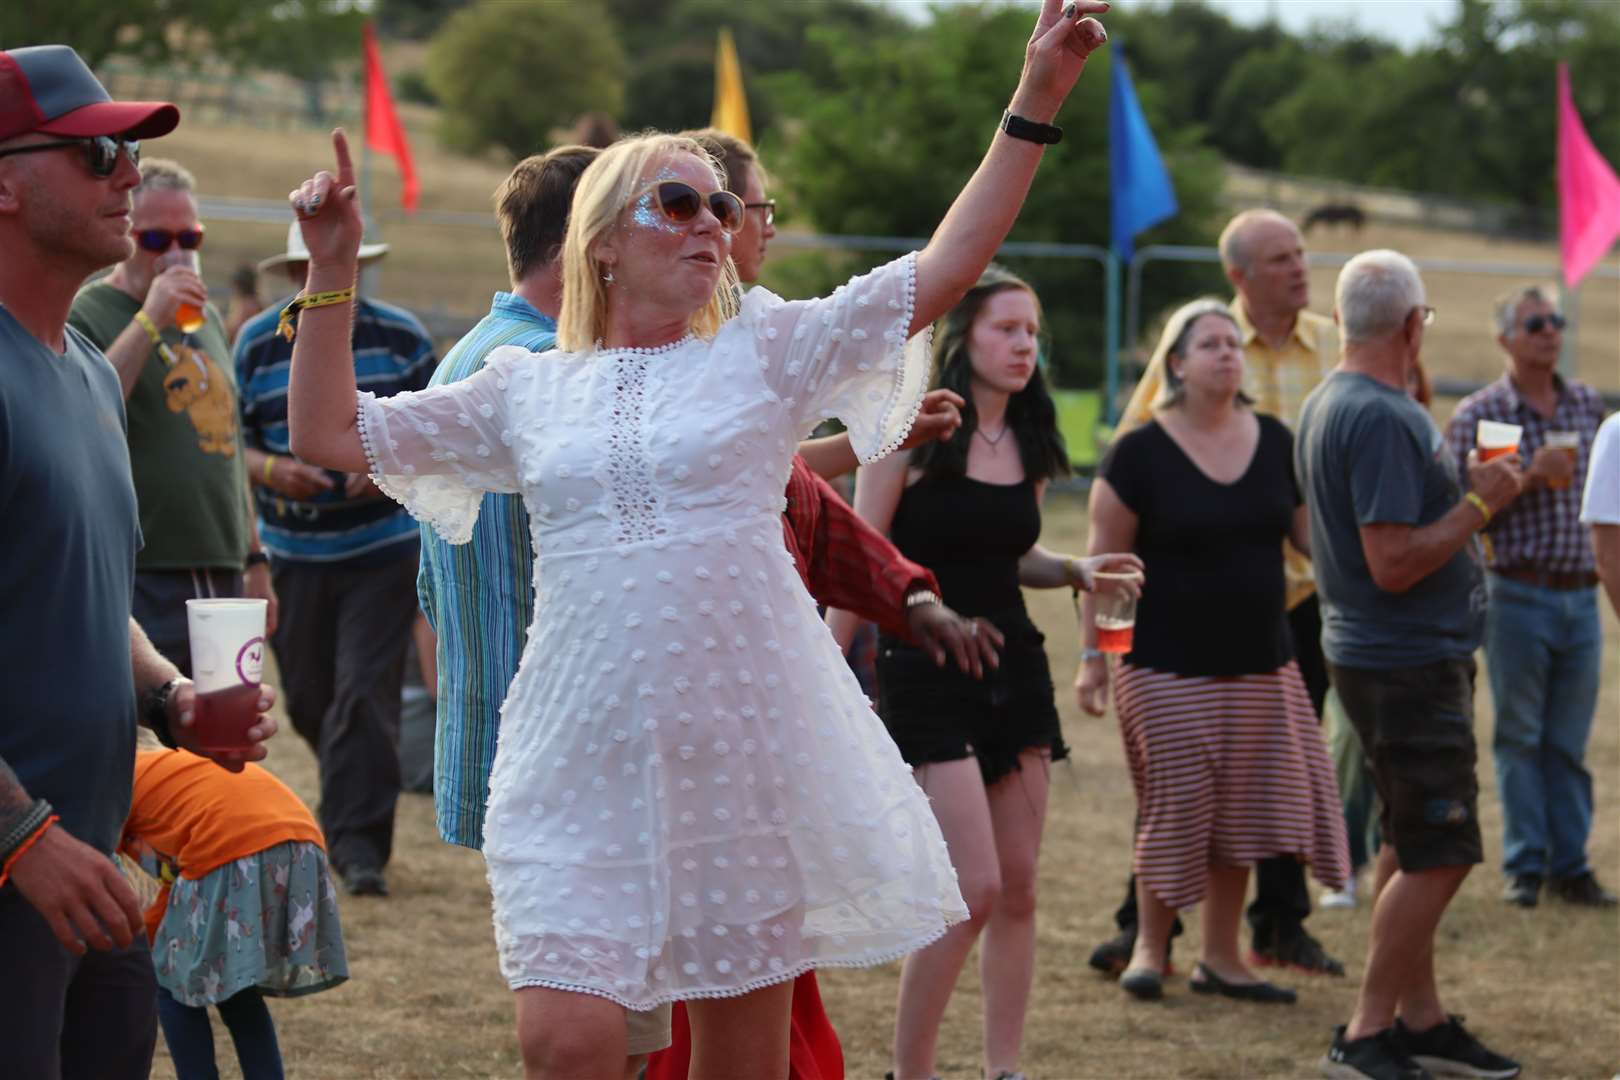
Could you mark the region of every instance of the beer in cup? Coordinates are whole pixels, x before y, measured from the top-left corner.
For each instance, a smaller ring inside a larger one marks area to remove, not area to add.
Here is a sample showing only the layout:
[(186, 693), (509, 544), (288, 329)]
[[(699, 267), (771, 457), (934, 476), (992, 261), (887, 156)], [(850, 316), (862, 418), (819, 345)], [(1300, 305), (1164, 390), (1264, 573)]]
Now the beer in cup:
[(1522, 426), (1487, 420), (1479, 420), (1477, 430), (1477, 444), (1480, 462), (1486, 462), (1498, 457), (1517, 452), (1522, 435)]
[[(159, 273), (172, 266), (183, 266), (200, 275), (200, 259), (198, 251), (175, 247), (156, 260), (154, 266)], [(183, 334), (191, 334), (201, 329), (205, 321), (204, 312), (195, 305), (183, 302), (178, 305), (175, 315), (176, 324)]]
[(192, 728), (201, 749), (212, 751), (246, 750), (252, 746), (246, 732), (256, 724), (264, 655), (267, 601), (263, 599), (187, 599), (186, 604), (195, 690)]
[(1111, 572), (1097, 571), (1093, 576), (1094, 619), (1097, 629), (1097, 648), (1104, 653), (1123, 654), (1131, 652), (1138, 591), (1143, 579), (1139, 572)]
[(1544, 446), (1565, 451), (1569, 456), (1571, 467), (1571, 474), (1567, 477), (1549, 479), (1547, 485), (1552, 490), (1565, 490), (1571, 486), (1580, 446), (1580, 433), (1573, 431), (1548, 431)]

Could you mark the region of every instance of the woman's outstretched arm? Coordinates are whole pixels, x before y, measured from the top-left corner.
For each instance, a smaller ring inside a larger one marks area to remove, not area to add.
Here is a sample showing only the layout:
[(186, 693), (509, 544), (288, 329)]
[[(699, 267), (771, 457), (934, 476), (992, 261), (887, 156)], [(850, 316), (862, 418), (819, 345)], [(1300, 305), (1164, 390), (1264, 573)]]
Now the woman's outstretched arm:
[[(917, 291), (910, 334), (917, 333), (948, 311), (978, 279), (1008, 234), (1020, 210), (1045, 148), (1041, 144), (1012, 137), (997, 129), (983, 161), (953, 203), (917, 261)], [(1045, 0), (1027, 50), (1022, 74), (1008, 111), (1029, 121), (1050, 125), (1081, 74), (1089, 54), (1107, 41), (1106, 31), (1091, 15), (1106, 12), (1110, 6), (1102, 0)], [(986, 117), (987, 127), (999, 118)]]

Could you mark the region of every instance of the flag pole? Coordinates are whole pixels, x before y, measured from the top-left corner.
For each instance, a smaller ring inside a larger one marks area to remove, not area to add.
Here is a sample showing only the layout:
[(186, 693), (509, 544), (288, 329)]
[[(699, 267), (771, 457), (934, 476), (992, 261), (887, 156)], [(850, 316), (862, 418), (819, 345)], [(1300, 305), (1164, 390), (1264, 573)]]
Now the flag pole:
[(1111, 426), (1116, 423), (1118, 410), (1117, 401), (1120, 380), (1119, 359), (1120, 335), (1120, 282), (1121, 268), (1118, 253), (1111, 248), (1107, 253), (1105, 264), (1106, 292), (1105, 311), (1106, 334), (1105, 339), (1105, 361), (1106, 377), (1103, 415), (1106, 423)]

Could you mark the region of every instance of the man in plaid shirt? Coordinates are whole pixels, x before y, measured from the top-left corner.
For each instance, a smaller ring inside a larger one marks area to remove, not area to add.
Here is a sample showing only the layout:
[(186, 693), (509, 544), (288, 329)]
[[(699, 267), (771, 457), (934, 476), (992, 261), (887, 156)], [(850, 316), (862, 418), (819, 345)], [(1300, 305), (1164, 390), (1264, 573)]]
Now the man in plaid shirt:
[[(1601, 397), (1589, 386), (1557, 374), (1564, 320), (1551, 298), (1540, 288), (1526, 287), (1506, 295), (1496, 304), (1497, 340), (1508, 356), (1504, 376), (1460, 402), (1447, 431), (1448, 448), (1466, 488), (1466, 460), (1481, 419), (1522, 426), (1519, 454), (1528, 463), (1524, 495), (1492, 520), (1485, 531), (1489, 598), (1484, 645), (1495, 711), (1494, 756), (1504, 816), (1505, 902), (1534, 908), (1545, 881), (1553, 894), (1573, 904), (1610, 908), (1618, 899), (1599, 884), (1587, 860), (1586, 847), (1593, 816), (1593, 781), (1583, 761), (1598, 698), (1602, 645), (1594, 552), (1580, 518), (1580, 502), (1593, 442), (1604, 415)], [(1573, 451), (1548, 444), (1561, 438), (1577, 444)]]

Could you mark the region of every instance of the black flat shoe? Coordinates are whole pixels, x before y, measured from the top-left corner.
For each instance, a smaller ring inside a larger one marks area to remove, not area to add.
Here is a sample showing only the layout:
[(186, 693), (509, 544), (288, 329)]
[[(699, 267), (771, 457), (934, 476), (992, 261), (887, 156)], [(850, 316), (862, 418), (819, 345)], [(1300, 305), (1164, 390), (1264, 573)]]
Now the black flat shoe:
[(1129, 969), (1120, 976), (1119, 984), (1122, 989), (1139, 1000), (1153, 1001), (1160, 1000), (1163, 995), (1162, 975), (1150, 969)]
[(1215, 994), (1235, 999), (1267, 1004), (1294, 1004), (1298, 997), (1293, 990), (1280, 987), (1266, 981), (1250, 984), (1230, 983), (1223, 980), (1204, 964), (1198, 963), (1188, 983), (1194, 992), (1204, 994)]

